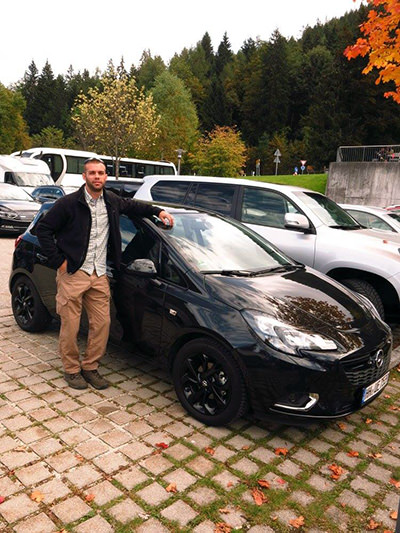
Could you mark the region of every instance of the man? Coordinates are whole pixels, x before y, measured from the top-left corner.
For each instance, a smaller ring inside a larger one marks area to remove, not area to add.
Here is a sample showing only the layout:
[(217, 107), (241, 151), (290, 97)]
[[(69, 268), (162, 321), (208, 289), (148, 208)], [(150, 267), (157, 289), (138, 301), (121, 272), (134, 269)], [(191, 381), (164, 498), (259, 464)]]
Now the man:
[[(110, 320), (110, 292), (109, 281), (106, 274), (106, 260), (108, 255), (118, 270), (121, 260), (121, 237), (119, 229), (119, 214), (148, 216), (157, 215), (165, 225), (173, 226), (173, 217), (165, 211), (137, 200), (121, 198), (110, 191), (106, 191), (104, 187), (107, 177), (105, 164), (98, 157), (85, 160), (83, 176), (85, 182), (78, 191), (60, 198), (38, 224), (37, 235), (44, 254), (48, 257), (48, 265), (57, 269), (56, 281), (57, 285), (56, 308), (61, 320), (59, 344), (65, 379), (70, 387), (77, 389), (86, 389), (90, 383), (95, 389), (106, 389), (109, 383), (97, 371), (100, 358), (104, 355), (109, 334)], [(86, 349), (82, 362), (80, 362), (77, 338), (83, 306), (86, 310), (89, 322), (89, 329)]]

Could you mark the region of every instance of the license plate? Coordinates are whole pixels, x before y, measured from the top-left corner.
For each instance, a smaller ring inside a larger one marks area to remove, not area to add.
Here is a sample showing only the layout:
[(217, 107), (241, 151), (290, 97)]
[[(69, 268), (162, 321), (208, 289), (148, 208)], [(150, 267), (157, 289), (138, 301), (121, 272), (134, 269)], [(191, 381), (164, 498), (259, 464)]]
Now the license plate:
[(372, 397), (382, 390), (385, 387), (389, 380), (389, 372), (383, 376), (379, 379), (367, 387), (363, 390), (362, 402), (362, 405)]

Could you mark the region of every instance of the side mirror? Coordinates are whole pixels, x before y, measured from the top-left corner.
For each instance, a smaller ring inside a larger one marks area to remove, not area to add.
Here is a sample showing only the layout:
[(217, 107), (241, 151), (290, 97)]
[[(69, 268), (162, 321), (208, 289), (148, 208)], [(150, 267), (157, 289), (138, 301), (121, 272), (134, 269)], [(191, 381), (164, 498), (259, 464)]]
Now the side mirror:
[(154, 277), (157, 273), (156, 266), (155, 268), (154, 262), (148, 259), (136, 259), (128, 265), (126, 270), (137, 275), (141, 277)]
[(300, 230), (304, 230), (306, 231), (310, 229), (309, 221), (305, 215), (294, 213), (286, 213), (284, 218), (285, 226), (286, 228)]

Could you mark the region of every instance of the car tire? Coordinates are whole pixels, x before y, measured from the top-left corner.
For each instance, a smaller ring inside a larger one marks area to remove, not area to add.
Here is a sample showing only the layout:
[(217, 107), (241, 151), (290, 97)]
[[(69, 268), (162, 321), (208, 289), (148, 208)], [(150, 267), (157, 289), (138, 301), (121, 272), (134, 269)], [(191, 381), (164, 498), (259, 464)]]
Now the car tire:
[(247, 410), (248, 405), (246, 387), (243, 375), (237, 363), (227, 349), (212, 339), (202, 338), (193, 340), (184, 345), (175, 357), (172, 374), (176, 393), (181, 403), (191, 416), (203, 423), (210, 426), (218, 426), (225, 425), (244, 415)]
[(51, 321), (51, 317), (41, 300), (39, 295), (32, 281), (27, 276), (20, 276), (15, 282), (12, 289), (11, 301), (13, 314), (16, 321), (20, 328), (29, 332), (39, 332), (45, 330), (47, 326)]
[(364, 280), (356, 279), (346, 279), (341, 281), (343, 284), (352, 290), (362, 295), (368, 299), (374, 306), (378, 312), (381, 318), (384, 320), (385, 316), (384, 306), (381, 298), (375, 288), (371, 284)]

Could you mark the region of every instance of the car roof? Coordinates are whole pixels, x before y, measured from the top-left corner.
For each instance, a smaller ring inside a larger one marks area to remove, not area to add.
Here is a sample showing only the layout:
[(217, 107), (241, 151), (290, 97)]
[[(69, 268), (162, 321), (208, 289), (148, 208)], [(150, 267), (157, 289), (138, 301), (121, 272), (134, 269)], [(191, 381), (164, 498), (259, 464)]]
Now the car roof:
[(214, 183), (230, 184), (246, 186), (264, 187), (278, 191), (285, 192), (289, 190), (295, 192), (316, 192), (309, 189), (291, 185), (276, 184), (257, 180), (238, 178), (222, 177), (178, 175), (148, 175), (143, 178), (145, 184), (161, 181), (180, 181)]

